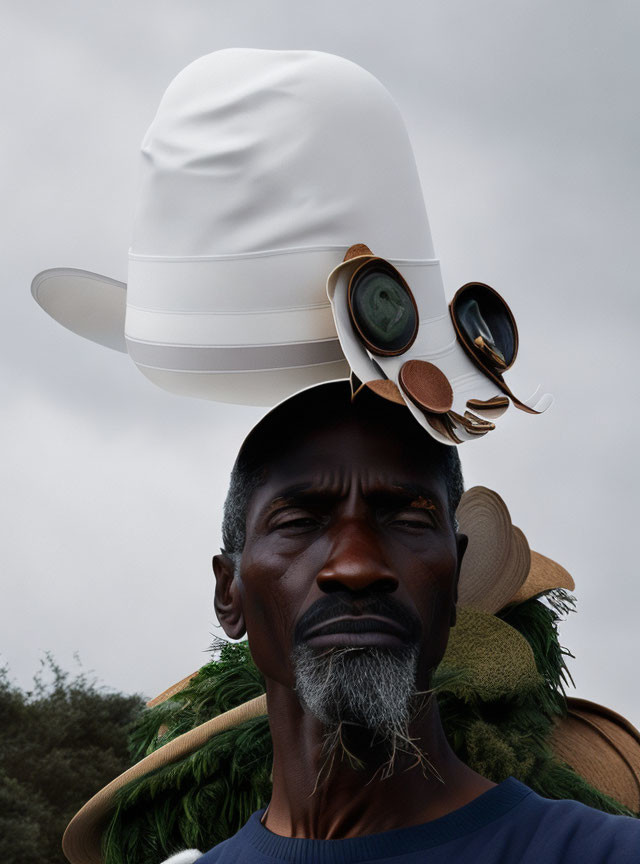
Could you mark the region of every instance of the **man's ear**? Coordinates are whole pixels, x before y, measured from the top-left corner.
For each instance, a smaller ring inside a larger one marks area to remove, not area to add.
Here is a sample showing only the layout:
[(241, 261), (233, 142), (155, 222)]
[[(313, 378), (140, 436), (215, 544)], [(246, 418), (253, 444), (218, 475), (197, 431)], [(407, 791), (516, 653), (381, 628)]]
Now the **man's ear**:
[(238, 582), (235, 575), (235, 565), (233, 559), (225, 553), (213, 556), (212, 562), (216, 583), (214, 597), (214, 608), (220, 623), (228, 637), (232, 639), (239, 639), (246, 634), (245, 624)]
[(461, 533), (456, 533), (457, 557), (458, 557), (457, 570), (455, 580), (455, 604), (452, 611), (450, 626), (453, 627), (456, 623), (457, 611), (458, 589), (460, 575), (462, 563), (468, 544), (468, 536)]

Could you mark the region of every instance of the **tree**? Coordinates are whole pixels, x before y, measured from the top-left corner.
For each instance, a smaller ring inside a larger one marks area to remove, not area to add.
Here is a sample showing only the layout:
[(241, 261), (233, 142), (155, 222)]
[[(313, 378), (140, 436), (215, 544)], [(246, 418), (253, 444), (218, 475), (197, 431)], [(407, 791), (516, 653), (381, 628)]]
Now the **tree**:
[(0, 860), (5, 864), (66, 864), (61, 848), (62, 832), (73, 815), (97, 791), (131, 764), (127, 744), (130, 727), (145, 706), (141, 696), (109, 692), (82, 673), (71, 678), (48, 655), (28, 692), (11, 683), (7, 667), (0, 669)]

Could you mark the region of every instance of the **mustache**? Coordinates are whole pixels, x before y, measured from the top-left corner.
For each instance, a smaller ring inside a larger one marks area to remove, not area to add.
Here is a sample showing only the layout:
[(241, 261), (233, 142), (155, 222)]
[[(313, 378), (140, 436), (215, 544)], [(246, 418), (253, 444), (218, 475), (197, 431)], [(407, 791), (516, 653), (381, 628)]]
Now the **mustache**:
[(305, 633), (311, 629), (340, 616), (378, 616), (386, 618), (398, 624), (406, 631), (411, 642), (417, 642), (421, 632), (421, 624), (417, 616), (388, 594), (376, 592), (355, 597), (347, 591), (337, 591), (317, 600), (297, 622), (294, 632), (294, 645), (298, 645), (304, 641)]

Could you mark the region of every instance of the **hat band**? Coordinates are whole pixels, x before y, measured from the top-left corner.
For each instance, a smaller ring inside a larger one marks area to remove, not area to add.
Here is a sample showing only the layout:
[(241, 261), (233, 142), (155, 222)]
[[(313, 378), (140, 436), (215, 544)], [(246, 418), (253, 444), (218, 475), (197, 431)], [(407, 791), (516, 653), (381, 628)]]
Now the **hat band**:
[(281, 369), (329, 363), (342, 360), (344, 356), (338, 339), (329, 339), (323, 341), (254, 346), (185, 346), (165, 345), (140, 341), (126, 337), (128, 353), (137, 365), (169, 371), (208, 372), (236, 372)]
[[(327, 274), (341, 262), (347, 246), (286, 249), (236, 255), (191, 258), (187, 257), (156, 257), (129, 252), (127, 303), (137, 308), (150, 311), (192, 313), (255, 313), (325, 306), (327, 302), (326, 285)], [(397, 267), (420, 297), (419, 304), (422, 317), (432, 317), (447, 312), (438, 259), (417, 259), (407, 260), (388, 258), (389, 262)]]
[(281, 250), (253, 254), (204, 257), (159, 257), (129, 253), (128, 278), (128, 303), (137, 308), (152, 311), (190, 313), (257, 313), (327, 304), (325, 288), (326, 273), (340, 261), (345, 247)]

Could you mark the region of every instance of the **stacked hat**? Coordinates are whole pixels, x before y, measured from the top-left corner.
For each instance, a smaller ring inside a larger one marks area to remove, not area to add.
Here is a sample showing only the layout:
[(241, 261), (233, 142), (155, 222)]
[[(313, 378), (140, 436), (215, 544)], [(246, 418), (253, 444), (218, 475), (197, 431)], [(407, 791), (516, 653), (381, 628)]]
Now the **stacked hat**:
[(510, 403), (535, 414), (546, 409), (552, 398), (539, 392), (524, 402), (514, 396), (502, 375), (515, 362), (519, 338), (513, 313), (492, 288), (478, 281), (462, 287), (447, 306), (439, 262), (435, 256), (414, 156), (403, 120), (392, 97), (376, 78), (352, 62), (320, 52), (235, 49), (215, 52), (189, 65), (170, 84), (142, 144), (140, 193), (129, 255), (127, 284), (86, 271), (64, 268), (46, 270), (33, 279), (32, 294), (49, 314), (72, 331), (114, 349), (127, 352), (146, 378), (172, 393), (229, 402), (271, 406), (308, 386), (351, 375), (386, 398), (404, 403), (432, 436), (451, 445), (487, 434)]

